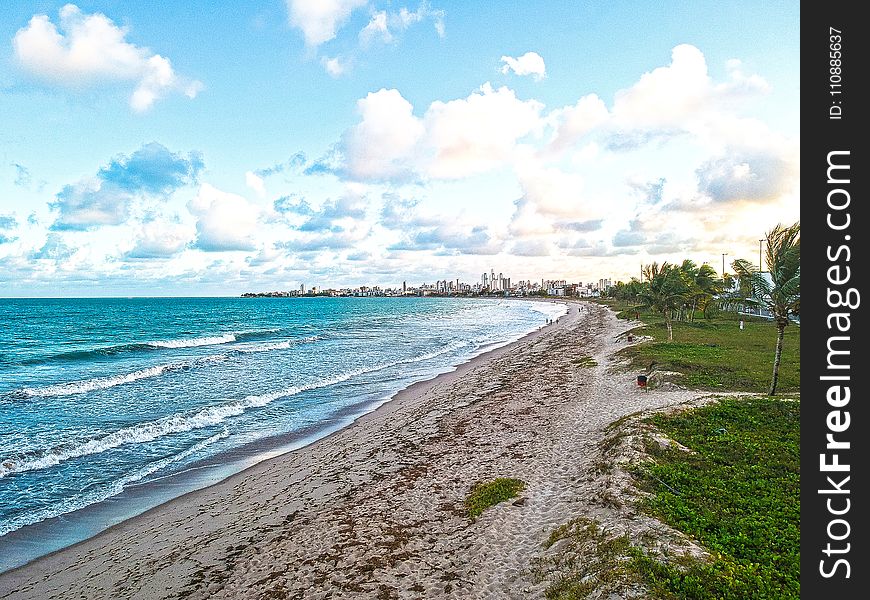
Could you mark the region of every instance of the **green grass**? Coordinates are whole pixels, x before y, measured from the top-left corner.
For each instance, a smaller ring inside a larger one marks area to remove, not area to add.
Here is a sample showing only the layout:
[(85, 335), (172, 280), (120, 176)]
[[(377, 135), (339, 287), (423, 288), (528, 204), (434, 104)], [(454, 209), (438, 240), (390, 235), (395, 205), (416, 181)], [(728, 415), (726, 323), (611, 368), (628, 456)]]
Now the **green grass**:
[(572, 363), (582, 368), (592, 368), (598, 365), (596, 360), (590, 356), (586, 355), (579, 355), (571, 360)]
[(469, 518), (474, 519), (480, 515), (486, 509), (499, 503), (515, 497), (525, 488), (526, 483), (518, 479), (508, 478), (498, 478), (489, 482), (481, 483), (475, 486), (465, 502)]
[(558, 573), (546, 591), (546, 597), (555, 600), (577, 600), (581, 598), (619, 596), (640, 584), (648, 590), (647, 598), (698, 600), (780, 600), (800, 597), (799, 402), (764, 397), (751, 399), (727, 398), (717, 403), (671, 416), (657, 415), (646, 420), (691, 451), (649, 443), (647, 450), (653, 459), (634, 468), (637, 486), (651, 494), (641, 502), (641, 508), (696, 540), (711, 554), (709, 559), (654, 554), (645, 550), (654, 546), (656, 540), (642, 536), (642, 545), (633, 545), (627, 536), (601, 531), (593, 520), (577, 518), (554, 530), (544, 546), (549, 547), (561, 540), (566, 540), (556, 555), (542, 562), (535, 572), (539, 580)]
[(635, 471), (639, 487), (654, 494), (642, 503), (646, 509), (662, 520), (698, 540), (715, 557), (711, 562), (687, 561), (680, 565), (661, 562), (634, 548), (631, 553), (633, 564), (655, 591), (663, 597), (703, 599), (798, 598), (800, 566), (800, 519), (799, 402), (763, 398), (732, 399), (674, 416), (656, 416), (649, 419), (656, 427), (695, 453), (650, 444), (648, 450), (656, 460), (638, 467)]
[[(576, 518), (554, 530), (544, 546), (548, 548), (560, 540), (566, 540), (562, 555), (565, 560), (559, 562), (558, 567), (567, 574), (556, 579), (545, 591), (545, 597), (549, 600), (570, 600), (588, 597), (594, 593), (605, 590), (613, 595), (638, 581), (638, 577), (632, 570), (632, 563), (626, 559), (631, 549), (630, 541), (626, 535), (615, 537), (607, 532), (601, 531), (596, 522), (585, 518)], [(533, 571), (539, 581), (545, 571)]]
[[(724, 312), (707, 321), (699, 312), (694, 322), (673, 321), (673, 342), (667, 342), (667, 330), (662, 316), (640, 309), (640, 319), (645, 325), (635, 329), (633, 333), (653, 337), (650, 342), (633, 346), (622, 351), (629, 360), (632, 370), (647, 370), (653, 365), (654, 369), (681, 372), (680, 384), (690, 388), (714, 390), (767, 392), (771, 379), (777, 332), (775, 324), (765, 319), (743, 317), (745, 326), (741, 331), (739, 327), (739, 315)], [(791, 325), (786, 328), (777, 389), (778, 393), (798, 392), (800, 388), (800, 326)], [(620, 318), (634, 318), (635, 310), (630, 304), (611, 301), (601, 301), (617, 311)]]

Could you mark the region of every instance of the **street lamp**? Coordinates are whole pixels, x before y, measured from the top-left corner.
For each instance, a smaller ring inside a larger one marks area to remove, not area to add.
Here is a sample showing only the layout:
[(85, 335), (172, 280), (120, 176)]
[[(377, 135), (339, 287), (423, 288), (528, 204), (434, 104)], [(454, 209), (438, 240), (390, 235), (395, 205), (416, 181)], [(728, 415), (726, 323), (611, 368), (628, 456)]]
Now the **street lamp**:
[(724, 279), (725, 271), (725, 256), (729, 255), (726, 253), (722, 253), (722, 272), (721, 274), (723, 279)]

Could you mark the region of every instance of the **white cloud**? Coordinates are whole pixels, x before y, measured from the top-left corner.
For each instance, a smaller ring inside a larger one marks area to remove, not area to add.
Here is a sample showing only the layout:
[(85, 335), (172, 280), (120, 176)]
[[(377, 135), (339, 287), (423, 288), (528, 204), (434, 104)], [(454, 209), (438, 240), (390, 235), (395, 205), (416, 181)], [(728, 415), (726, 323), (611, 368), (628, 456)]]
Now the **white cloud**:
[(415, 148), (424, 133), (423, 123), (413, 115), (413, 106), (395, 89), (381, 89), (357, 101), (358, 110), (362, 117), (360, 122), (345, 133), (343, 140), (347, 163), (345, 168), (355, 179), (383, 179), (395, 177), (403, 178), (408, 176)]
[(624, 129), (671, 130), (689, 131), (698, 134), (706, 129), (715, 128), (724, 118), (732, 122), (726, 127), (733, 127), (736, 117), (729, 112), (735, 101), (768, 93), (771, 87), (763, 78), (755, 74), (746, 74), (740, 61), (733, 58), (726, 63), (728, 78), (727, 82), (714, 83), (708, 73), (705, 57), (699, 49), (691, 45), (683, 44), (673, 48), (671, 64), (646, 73), (631, 87), (617, 92), (612, 112), (616, 127)]
[(260, 196), (264, 196), (266, 191), (263, 178), (251, 171), (247, 171), (245, 174), (246, 185)]
[(291, 25), (297, 27), (302, 30), (306, 44), (310, 47), (316, 47), (334, 38), (339, 28), (346, 22), (353, 10), (367, 4), (367, 0), (286, 0)]
[(501, 60), (504, 64), (501, 69), (502, 74), (507, 74), (511, 71), (517, 75), (522, 76), (532, 75), (535, 80), (540, 80), (546, 77), (546, 68), (543, 58), (535, 52), (528, 52), (519, 57), (502, 56)]
[(362, 45), (366, 46), (375, 41), (386, 43), (394, 42), (398, 33), (406, 30), (413, 25), (419, 23), (428, 18), (432, 19), (436, 32), (440, 38), (445, 37), (444, 10), (432, 10), (424, 0), (415, 12), (403, 7), (397, 12), (380, 11), (373, 13), (369, 22), (360, 32), (359, 38)]
[(731, 59), (725, 63), (729, 79), (727, 83), (718, 84), (715, 88), (718, 94), (725, 96), (736, 96), (765, 94), (771, 91), (770, 85), (760, 76), (756, 74), (747, 75), (744, 71), (742, 62), (738, 59)]
[(505, 163), (514, 156), (519, 141), (530, 134), (540, 132), (544, 125), (541, 115), (544, 105), (536, 100), (519, 100), (514, 91), (506, 87), (495, 89), (487, 83), (466, 98), (446, 102), (436, 101), (430, 105), (424, 118), (427, 134), (427, 150), (430, 154), (427, 170), (429, 176), (436, 178), (459, 178), (493, 169)]
[(389, 44), (393, 39), (387, 23), (387, 15), (386, 11), (379, 11), (372, 15), (370, 22), (360, 31), (359, 37), (360, 41), (363, 45), (367, 45), (375, 40), (379, 40)]
[(587, 135), (608, 121), (610, 115), (603, 101), (595, 93), (581, 97), (575, 105), (556, 110), (550, 113), (549, 118), (554, 124), (554, 133), (550, 145), (551, 150), (561, 151), (573, 146)]
[(631, 87), (617, 92), (613, 108), (613, 113), (619, 124), (626, 126), (663, 128), (684, 126), (687, 120), (709, 108), (708, 102), (710, 98), (711, 84), (704, 55), (696, 47), (683, 43), (672, 50), (672, 60), (669, 66), (657, 68), (641, 76), (640, 80)]
[(137, 84), (130, 98), (130, 105), (137, 112), (147, 110), (159, 99), (174, 91), (180, 92), (192, 99), (202, 88), (201, 82), (183, 78), (175, 72), (169, 59), (126, 41), (127, 29), (115, 25), (112, 20), (100, 13), (85, 15), (74, 4), (68, 4), (60, 9), (60, 32), (47, 15), (34, 15), (26, 27), (18, 30), (13, 39), (14, 53), (21, 66), (30, 73), (46, 81), (72, 88), (90, 85), (104, 81), (129, 81)]
[(545, 167), (541, 165), (529, 164), (521, 166), (518, 170), (518, 178), (523, 189), (525, 198), (533, 203), (538, 211), (546, 215), (587, 219), (600, 216), (597, 211), (593, 215), (586, 206), (592, 204), (582, 193), (585, 185), (584, 179), (579, 174), (567, 172), (553, 167)]
[(126, 254), (126, 258), (169, 258), (180, 252), (193, 240), (194, 234), (189, 226), (161, 219), (147, 222), (142, 225), (136, 238), (133, 248)]
[(346, 72), (350, 65), (339, 57), (321, 57), (321, 64), (327, 73), (334, 78), (340, 77), (342, 75)]
[(512, 246), (510, 250), (510, 254), (517, 256), (537, 257), (544, 256), (550, 256), (552, 252), (550, 245), (545, 240), (537, 239), (517, 240)]
[(253, 250), (255, 246), (253, 235), (256, 231), (261, 209), (242, 196), (222, 191), (208, 184), (202, 184), (196, 196), (188, 204), (188, 208), (192, 214), (198, 217), (196, 226), (197, 234), (196, 247), (205, 251)]
[(375, 91), (357, 102), (363, 120), (345, 133), (343, 143), (346, 171), (353, 178), (366, 180), (423, 178), (456, 179), (493, 169), (508, 163), (517, 152), (520, 140), (531, 134), (540, 132), (545, 124), (541, 116), (543, 104), (534, 100), (523, 101), (517, 98), (513, 90), (506, 87), (494, 89), (488, 82), (466, 98), (446, 102), (434, 101), (421, 119), (413, 115), (413, 107), (396, 89)]
[(697, 171), (699, 183), (699, 191), (716, 202), (725, 202), (743, 200), (758, 202), (769, 202), (786, 194), (795, 186), (796, 172), (793, 164), (782, 154), (775, 151), (752, 150), (731, 148), (727, 154), (712, 157), (701, 165)]

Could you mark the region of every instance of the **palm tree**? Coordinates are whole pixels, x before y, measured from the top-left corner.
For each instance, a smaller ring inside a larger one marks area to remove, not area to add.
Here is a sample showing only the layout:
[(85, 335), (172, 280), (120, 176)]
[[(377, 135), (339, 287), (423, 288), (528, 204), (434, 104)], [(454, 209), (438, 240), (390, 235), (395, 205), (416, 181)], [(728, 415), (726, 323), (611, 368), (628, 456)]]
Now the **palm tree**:
[(639, 294), (638, 298), (644, 308), (648, 308), (663, 315), (668, 331), (668, 341), (673, 341), (672, 313), (680, 308), (684, 302), (686, 289), (678, 268), (664, 261), (660, 266), (654, 262), (650, 265), (644, 266), (644, 275), (648, 281), (648, 285)]
[(742, 283), (746, 284), (750, 292), (752, 300), (772, 312), (777, 328), (777, 340), (769, 395), (775, 395), (781, 359), (785, 327), (789, 324), (791, 316), (800, 316), (800, 223), (796, 222), (790, 226), (785, 227), (780, 224), (766, 234), (767, 247), (765, 258), (768, 268), (769, 278), (757, 270), (751, 262), (741, 259), (733, 262), (732, 267)]
[(685, 259), (679, 268), (686, 289), (685, 306), (689, 321), (694, 322), (695, 311), (699, 308), (703, 311), (713, 297), (721, 291), (721, 286), (718, 281), (715, 270), (707, 263), (697, 266), (691, 259)]

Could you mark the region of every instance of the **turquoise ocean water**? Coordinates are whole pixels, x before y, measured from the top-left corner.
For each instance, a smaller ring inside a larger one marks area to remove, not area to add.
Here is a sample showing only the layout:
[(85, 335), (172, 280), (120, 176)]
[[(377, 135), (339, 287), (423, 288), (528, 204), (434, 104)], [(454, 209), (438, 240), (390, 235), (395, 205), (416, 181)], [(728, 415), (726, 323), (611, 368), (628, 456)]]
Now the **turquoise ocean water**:
[(424, 298), (304, 298), (298, 299), (168, 298), (160, 299), (0, 299), (0, 567), (0, 571), (87, 536), (170, 497), (213, 482), (276, 452), (305, 444), (355, 420), (412, 383), (432, 377), (488, 349), (514, 340), (565, 313), (565, 305), (515, 300)]

